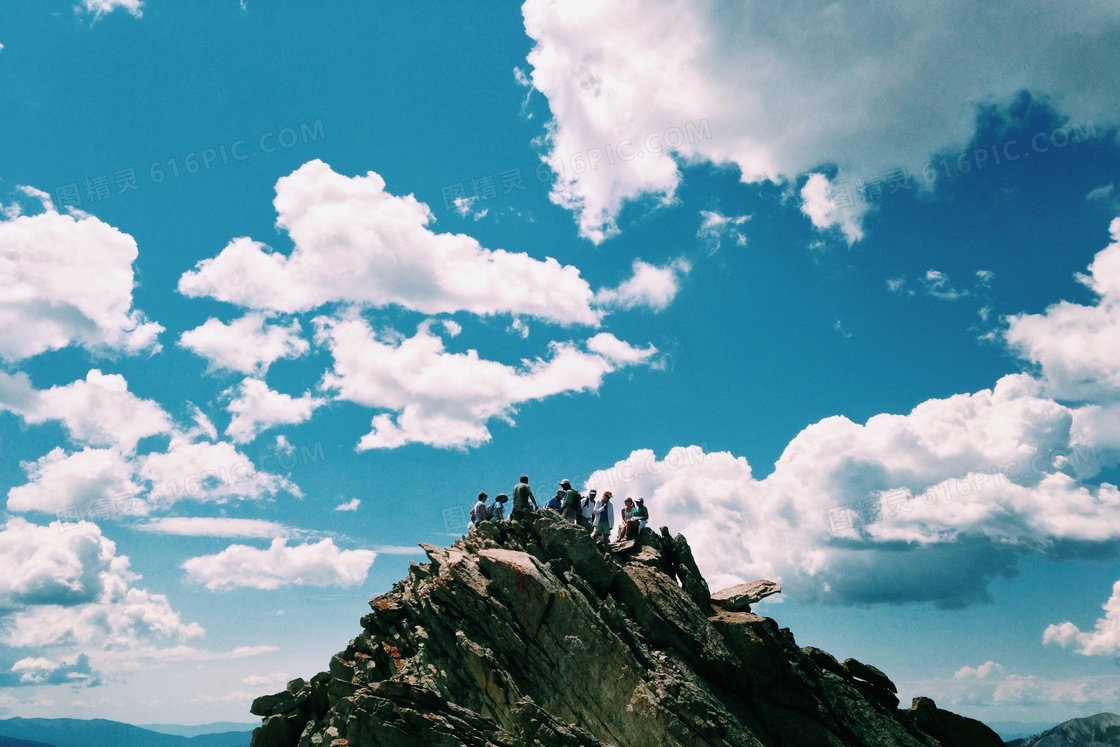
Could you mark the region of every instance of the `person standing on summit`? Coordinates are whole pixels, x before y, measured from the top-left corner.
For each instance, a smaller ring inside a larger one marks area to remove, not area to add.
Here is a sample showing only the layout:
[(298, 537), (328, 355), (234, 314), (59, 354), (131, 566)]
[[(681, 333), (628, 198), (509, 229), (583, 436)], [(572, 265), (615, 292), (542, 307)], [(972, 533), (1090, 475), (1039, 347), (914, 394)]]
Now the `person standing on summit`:
[(580, 516), (580, 509), (581, 497), (579, 493), (573, 489), (569, 480), (565, 479), (560, 482), (560, 486), (564, 491), (564, 495), (562, 501), (561, 517), (566, 520), (578, 525)]
[(515, 487), (513, 491), (513, 504), (510, 516), (510, 519), (519, 518), (528, 512), (537, 510), (539, 508), (529, 484), (529, 479), (527, 475), (522, 475), (519, 482)]
[(611, 502), (612, 495), (611, 491), (605, 491), (600, 502), (596, 504), (592, 519), (592, 539), (597, 542), (601, 541), (610, 542), (610, 535), (614, 525), (613, 512), (614, 508)]

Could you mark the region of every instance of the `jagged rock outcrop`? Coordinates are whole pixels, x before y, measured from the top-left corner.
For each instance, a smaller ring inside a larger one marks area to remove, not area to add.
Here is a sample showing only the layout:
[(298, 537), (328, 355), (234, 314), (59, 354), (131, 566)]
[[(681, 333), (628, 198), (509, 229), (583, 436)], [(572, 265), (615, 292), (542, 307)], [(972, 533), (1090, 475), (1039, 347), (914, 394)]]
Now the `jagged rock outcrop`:
[(775, 582), (767, 580), (759, 580), (747, 583), (735, 585), (711, 595), (711, 603), (731, 611), (750, 611), (749, 605), (757, 602), (764, 598), (781, 592), (781, 586)]
[(369, 604), (373, 610), (361, 619), (362, 631), (311, 681), (293, 680), (284, 692), (256, 699), (251, 711), (265, 720), (253, 736), (253, 747), (322, 747), (491, 746), (710, 745), (756, 747), (887, 747), (1002, 747), (1002, 741), (982, 724), (938, 709), (929, 699), (918, 699), (910, 710), (899, 710), (895, 685), (879, 670), (849, 658), (842, 664), (819, 648), (799, 649), (791, 632), (771, 619), (740, 610), (716, 606), (684, 536), (646, 529), (638, 540), (612, 545), (609, 553), (594, 545), (587, 532), (544, 510), (508, 524), (483, 523), (476, 532), (445, 549), (424, 544), (430, 563), (411, 565), (409, 576)]

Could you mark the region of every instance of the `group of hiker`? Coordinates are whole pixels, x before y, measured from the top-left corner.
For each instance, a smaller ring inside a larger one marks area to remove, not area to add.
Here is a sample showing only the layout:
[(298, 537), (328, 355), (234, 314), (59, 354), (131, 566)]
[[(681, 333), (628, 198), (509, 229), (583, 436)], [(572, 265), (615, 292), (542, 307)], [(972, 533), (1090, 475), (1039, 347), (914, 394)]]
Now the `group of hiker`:
[[(557, 492), (543, 507), (539, 506), (529, 485), (529, 477), (523, 474), (513, 491), (513, 504), (507, 518), (504, 505), (511, 500), (505, 492), (498, 494), (492, 503), (488, 503), (488, 495), (481, 491), (470, 513), (471, 520), (468, 524), (468, 532), (474, 531), (478, 525), (487, 520), (502, 521), (514, 520), (529, 512), (546, 509), (555, 511), (565, 520), (589, 530), (595, 542), (610, 542), (612, 532), (616, 526), (611, 491), (605, 491), (600, 497), (596, 489), (591, 489), (585, 497), (575, 490), (568, 479), (560, 480)], [(649, 514), (643, 498), (639, 497), (636, 502), (628, 495), (620, 512), (621, 518), (615, 540), (636, 539), (649, 520)]]

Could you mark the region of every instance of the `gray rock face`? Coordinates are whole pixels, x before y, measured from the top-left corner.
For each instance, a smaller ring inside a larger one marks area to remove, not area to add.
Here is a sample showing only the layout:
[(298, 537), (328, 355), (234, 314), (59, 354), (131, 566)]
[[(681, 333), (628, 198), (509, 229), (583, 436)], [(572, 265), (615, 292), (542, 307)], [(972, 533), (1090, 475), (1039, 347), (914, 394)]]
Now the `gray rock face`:
[(711, 594), (711, 603), (726, 610), (735, 611), (749, 611), (749, 605), (755, 603), (764, 598), (781, 592), (782, 588), (780, 584), (766, 580), (759, 580), (736, 585)]
[(991, 742), (980, 723), (940, 710), (927, 699), (908, 711), (898, 710), (893, 683), (880, 671), (850, 659), (842, 665), (820, 649), (798, 649), (791, 632), (768, 618), (709, 604), (711, 596), (684, 537), (645, 530), (637, 540), (613, 545), (605, 554), (584, 531), (543, 510), (510, 523), (505, 534), (479, 531), (447, 548), (423, 545), (431, 562), (411, 565), (409, 576), (370, 603), (372, 611), (361, 619), (362, 631), (311, 680), (294, 679), (282, 693), (256, 699), (251, 711), (264, 719), (253, 738), (253, 747), (398, 747), (417, 745), (596, 747), (602, 745), (792, 747), (842, 746), (1002, 747), (998, 737)]

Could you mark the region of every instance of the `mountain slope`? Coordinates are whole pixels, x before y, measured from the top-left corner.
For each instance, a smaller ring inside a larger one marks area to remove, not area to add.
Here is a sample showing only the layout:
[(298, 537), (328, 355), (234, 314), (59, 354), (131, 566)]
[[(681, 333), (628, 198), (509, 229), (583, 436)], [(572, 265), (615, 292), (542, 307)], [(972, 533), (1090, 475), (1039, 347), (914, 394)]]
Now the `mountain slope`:
[(190, 738), (159, 733), (124, 723), (100, 719), (87, 720), (75, 719), (34, 719), (13, 718), (0, 720), (0, 737), (40, 742), (59, 747), (78, 745), (85, 747), (246, 747), (250, 741), (250, 734), (244, 731), (202, 735)]
[(1120, 715), (1109, 713), (1101, 713), (1093, 716), (1074, 719), (1064, 722), (1043, 733), (1010, 743), (1020, 747), (1120, 747)]
[(42, 742), (29, 741), (0, 736), (0, 747), (55, 747)]
[(842, 663), (820, 649), (798, 648), (790, 631), (749, 611), (749, 594), (718, 594), (717, 608), (684, 537), (645, 530), (638, 541), (613, 545), (605, 556), (585, 532), (545, 509), (505, 526), (485, 521), (475, 533), (446, 549), (423, 545), (431, 562), (411, 565), (409, 576), (369, 604), (374, 611), (361, 619), (363, 630), (312, 681), (294, 680), (286, 691), (254, 701), (252, 712), (265, 718), (254, 736), (253, 747), (278, 747), (344, 744), (353, 747), (567, 745), (740, 745), (754, 747), (888, 747), (1003, 747), (999, 737), (981, 723), (937, 708), (930, 699), (919, 698), (908, 711), (899, 709), (895, 685), (879, 670), (851, 659)]

